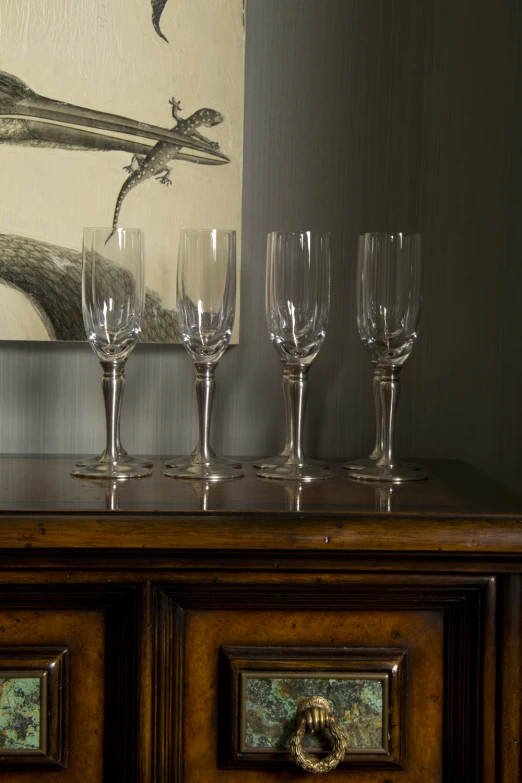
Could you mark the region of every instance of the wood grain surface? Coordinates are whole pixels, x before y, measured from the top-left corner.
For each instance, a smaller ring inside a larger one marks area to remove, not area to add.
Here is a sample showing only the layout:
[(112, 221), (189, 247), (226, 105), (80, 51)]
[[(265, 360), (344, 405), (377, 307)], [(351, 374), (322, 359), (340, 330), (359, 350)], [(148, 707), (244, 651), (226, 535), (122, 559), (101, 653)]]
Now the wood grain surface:
[[(219, 703), (215, 696), (217, 685), (216, 650), (239, 639), (246, 644), (260, 644), (260, 627), (266, 628), (266, 641), (274, 645), (308, 645), (328, 643), (337, 646), (384, 646), (393, 644), (393, 631), (401, 634), (401, 645), (409, 657), (409, 674), (406, 711), (403, 727), (410, 733), (407, 758), (408, 771), (387, 770), (375, 771), (357, 770), (357, 780), (363, 783), (375, 783), (388, 776), (401, 783), (413, 783), (418, 780), (441, 781), (442, 743), (443, 624), (441, 612), (402, 612), (365, 611), (346, 612), (247, 612), (194, 611), (187, 614), (184, 688), (186, 703), (193, 707), (185, 711), (184, 722), (185, 752), (185, 783), (196, 783), (204, 779), (210, 783), (233, 783), (241, 773), (236, 770), (216, 770), (216, 760), (218, 753), (215, 726), (220, 717), (217, 711)], [(308, 783), (318, 777), (301, 771), (283, 771), (274, 764), (274, 770), (248, 771), (248, 779), (254, 783), (302, 780)], [(341, 780), (348, 780), (354, 775), (345, 769), (335, 774)]]
[[(488, 479), (483, 473), (455, 460), (432, 460), (425, 463), (430, 478), (400, 488), (390, 497), (386, 495), (387, 510), (382, 510), (382, 489), (352, 479), (340, 466), (338, 478), (298, 488), (294, 483), (260, 480), (251, 465), (245, 464), (245, 478), (205, 489), (200, 483), (173, 480), (163, 476), (163, 460), (156, 460), (152, 478), (123, 482), (112, 488), (110, 483), (77, 479), (70, 475), (75, 461), (66, 458), (0, 457), (0, 530), (2, 541), (1, 564), (32, 560), (47, 550), (66, 566), (80, 555), (90, 564), (93, 558), (100, 567), (116, 560), (118, 551), (135, 552), (134, 563), (139, 565), (145, 549), (159, 557), (158, 565), (170, 565), (179, 553), (194, 553), (198, 561), (207, 554), (226, 569), (237, 552), (238, 563), (259, 553), (273, 559), (273, 568), (284, 562), (285, 554), (312, 553), (327, 571), (340, 564), (347, 569), (350, 558), (394, 552), (406, 556), (418, 553), (442, 558), (446, 554), (493, 558), (500, 554), (515, 559), (522, 551), (522, 498)], [(183, 554), (183, 568), (192, 567)]]
[[(66, 458), (4, 457), (0, 459), (0, 528), (3, 548), (0, 558), (5, 563), (16, 549), (30, 557), (43, 550), (71, 552), (80, 551), (149, 550), (168, 558), (169, 552), (237, 552), (241, 558), (245, 549), (252, 553), (313, 552), (327, 559), (339, 555), (374, 552), (421, 553), (505, 554), (514, 557), (522, 551), (522, 498), (488, 479), (484, 474), (458, 461), (432, 460), (425, 463), (430, 478), (389, 491), (350, 479), (349, 473), (338, 466), (338, 478), (301, 487), (294, 483), (260, 480), (251, 464), (245, 464), (245, 478), (205, 488), (201, 483), (174, 480), (163, 477), (163, 460), (155, 460), (152, 478), (121, 482), (113, 488), (109, 482), (73, 478), (74, 461)], [(382, 507), (382, 492), (386, 492), (386, 511)]]

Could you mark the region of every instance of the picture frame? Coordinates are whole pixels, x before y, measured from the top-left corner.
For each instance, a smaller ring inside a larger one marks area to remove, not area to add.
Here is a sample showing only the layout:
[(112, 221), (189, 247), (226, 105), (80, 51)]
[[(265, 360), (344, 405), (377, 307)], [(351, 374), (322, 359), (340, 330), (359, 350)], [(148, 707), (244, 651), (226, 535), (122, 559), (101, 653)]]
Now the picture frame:
[(68, 647), (36, 647), (0, 647), (0, 769), (18, 769), (25, 767), (44, 769), (66, 769), (68, 760), (68, 733), (70, 654)]

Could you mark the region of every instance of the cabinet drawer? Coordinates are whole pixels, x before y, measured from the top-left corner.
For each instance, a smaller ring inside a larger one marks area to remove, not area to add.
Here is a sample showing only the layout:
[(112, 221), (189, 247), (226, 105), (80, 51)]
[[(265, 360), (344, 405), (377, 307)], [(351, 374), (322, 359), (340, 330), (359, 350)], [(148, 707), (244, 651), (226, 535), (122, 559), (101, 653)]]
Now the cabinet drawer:
[[(35, 679), (53, 649), (67, 650), (70, 674), (66, 752), (58, 760), (64, 769), (41, 767), (33, 759), (24, 767), (0, 757), (0, 779), (14, 783), (202, 783), (258, 783), (325, 779), (298, 766), (289, 748), (299, 722), (296, 710), (299, 697), (321, 696), (334, 702), (335, 719), (349, 737), (347, 751), (329, 774), (334, 780), (362, 783), (493, 783), (495, 779), (494, 725), (496, 720), (495, 691), (495, 580), (484, 576), (379, 574), (233, 573), (163, 571), (163, 579), (117, 584), (98, 583), (80, 584), (0, 585), (0, 676)], [(305, 748), (303, 754), (323, 760), (330, 755), (330, 735), (326, 730), (324, 754)]]
[(136, 717), (139, 692), (135, 686), (139, 671), (138, 656), (139, 642), (137, 634), (139, 603), (134, 585), (64, 584), (0, 584), (0, 779), (6, 783), (98, 783), (105, 781), (128, 783), (138, 780), (134, 754), (128, 750), (137, 745)]
[[(38, 780), (74, 782), (84, 779), (101, 780), (103, 771), (104, 661), (104, 633), (103, 616), (98, 612), (77, 612), (69, 610), (11, 610), (3, 608), (0, 612), (1, 644), (0, 651), (0, 678), (9, 676), (10, 691), (18, 697), (14, 714), (0, 708), (0, 732), (5, 731), (0, 758), (0, 776), (2, 780), (20, 783), (34, 783)], [(44, 687), (34, 687), (36, 678), (45, 670), (45, 651), (49, 645), (60, 646), (70, 659), (70, 677), (61, 685), (69, 691), (65, 696), (68, 707), (60, 717), (60, 726), (56, 723), (58, 704), (50, 704)], [(45, 759), (47, 748), (59, 743), (64, 745), (59, 772), (49, 769)], [(2, 659), (9, 655), (9, 672), (4, 669)], [(30, 736), (38, 733), (38, 741)], [(25, 701), (21, 694), (27, 691)], [(31, 686), (30, 691), (24, 684)]]
[[(317, 776), (297, 766), (287, 746), (293, 706), (300, 693), (298, 679), (302, 679), (303, 696), (309, 697), (315, 678), (320, 696), (326, 679), (342, 714), (335, 717), (352, 738), (352, 745), (337, 768), (328, 773), (338, 781), (417, 783), (459, 783), (487, 778), (485, 755), (492, 746), (484, 729), (484, 704), (494, 704), (494, 647), (487, 632), (494, 610), (494, 582), (488, 578), (430, 577), (417, 578), (383, 577), (361, 578), (287, 579), (282, 574), (277, 581), (184, 586), (162, 583), (157, 589), (164, 629), (160, 629), (157, 683), (167, 688), (159, 704), (162, 723), (171, 737), (170, 751), (162, 750), (162, 781), (181, 783), (244, 783), (268, 783), (288, 779), (317, 780)], [(381, 679), (380, 694), (363, 684), (374, 676)], [(349, 674), (357, 687), (347, 688), (341, 680)], [(344, 705), (334, 689), (347, 693)], [(380, 727), (382, 743), (374, 745)], [(270, 688), (258, 683), (270, 680)], [(367, 732), (373, 720), (373, 735)]]

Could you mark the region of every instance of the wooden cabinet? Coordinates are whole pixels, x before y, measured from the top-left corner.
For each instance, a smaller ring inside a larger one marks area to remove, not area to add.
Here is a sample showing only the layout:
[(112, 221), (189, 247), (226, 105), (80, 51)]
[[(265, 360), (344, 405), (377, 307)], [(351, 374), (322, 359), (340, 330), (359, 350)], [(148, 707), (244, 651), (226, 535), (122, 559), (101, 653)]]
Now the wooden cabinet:
[[(71, 478), (72, 459), (2, 458), (0, 465), (0, 780), (12, 783), (265, 783), (325, 780), (298, 767), (289, 752), (289, 739), (297, 727), (296, 699), (317, 694), (330, 700), (349, 743), (343, 761), (327, 775), (340, 783), (517, 783), (521, 778), (522, 643), (521, 634), (522, 499), (497, 486), (481, 473), (457, 461), (425, 461), (430, 480), (391, 489), (353, 482), (343, 470), (336, 480), (302, 487), (257, 479), (250, 465), (243, 480), (210, 486), (165, 479), (158, 460), (152, 478), (113, 486)], [(327, 730), (318, 737), (325, 757), (331, 739)]]

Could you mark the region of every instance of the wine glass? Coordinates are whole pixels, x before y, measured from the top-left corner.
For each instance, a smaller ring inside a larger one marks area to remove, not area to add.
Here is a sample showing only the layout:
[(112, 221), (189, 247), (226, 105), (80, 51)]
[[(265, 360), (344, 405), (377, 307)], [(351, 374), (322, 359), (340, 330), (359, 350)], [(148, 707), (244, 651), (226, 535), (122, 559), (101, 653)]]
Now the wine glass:
[(120, 421), (121, 403), (124, 385), (124, 369), (129, 355), (139, 338), (144, 307), (144, 256), (143, 235), (140, 229), (119, 229), (111, 236), (112, 228), (85, 228), (83, 238), (82, 290), (82, 307), (85, 330), (89, 341), (103, 368), (102, 386), (105, 406), (107, 438), (106, 447), (101, 455), (80, 462), (73, 476), (109, 479), (137, 478), (151, 475), (151, 471), (137, 458), (132, 457), (122, 448), (120, 440)]
[(268, 331), (273, 344), (283, 363), (288, 392), (290, 427), (286, 426), (288, 455), (282, 464), (263, 468), (256, 474), (263, 478), (306, 481), (322, 480), (334, 477), (338, 474), (305, 459), (303, 451), (303, 432), (304, 416), (308, 387), (308, 374), (310, 366), (324, 342), (329, 312), (330, 284), (330, 249), (329, 234), (306, 231), (297, 233), (272, 232), (268, 236), (266, 278), (266, 310)]
[(399, 375), (403, 365), (409, 356), (416, 340), (421, 301), (421, 238), (419, 234), (399, 234), (369, 233), (359, 237), (357, 280), (357, 319), (359, 334), (375, 365), (373, 386), (376, 405), (376, 444), (369, 457), (345, 463), (343, 467), (349, 470), (352, 478), (399, 483), (405, 481), (424, 479), (428, 476), (415, 465), (398, 461), (393, 452), (393, 438), (399, 391)]
[(184, 346), (194, 362), (196, 370), (196, 393), (198, 406), (199, 438), (195, 451), (188, 457), (168, 462), (165, 475), (169, 477), (210, 481), (241, 478), (244, 474), (224, 458), (216, 456), (209, 443), (210, 418), (215, 384), (214, 376), (216, 365), (228, 347), (234, 323), (236, 299), (236, 240), (235, 231), (212, 229), (181, 230), (179, 248), (177, 282), (177, 304), (179, 324)]

